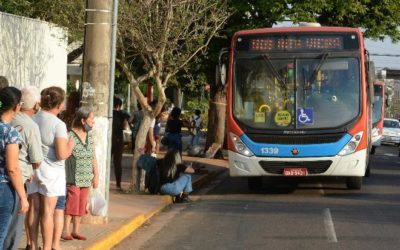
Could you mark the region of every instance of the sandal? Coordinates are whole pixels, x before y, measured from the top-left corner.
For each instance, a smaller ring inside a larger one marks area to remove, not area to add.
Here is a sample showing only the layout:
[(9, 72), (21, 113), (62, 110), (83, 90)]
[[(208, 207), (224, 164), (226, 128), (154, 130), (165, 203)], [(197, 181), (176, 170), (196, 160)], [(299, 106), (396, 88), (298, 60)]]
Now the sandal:
[(86, 240), (88, 239), (84, 236), (77, 234), (71, 234), (73, 238), (77, 239), (78, 240)]
[(66, 241), (73, 240), (73, 237), (70, 235), (66, 235), (68, 236), (61, 236), (61, 239), (66, 240)]

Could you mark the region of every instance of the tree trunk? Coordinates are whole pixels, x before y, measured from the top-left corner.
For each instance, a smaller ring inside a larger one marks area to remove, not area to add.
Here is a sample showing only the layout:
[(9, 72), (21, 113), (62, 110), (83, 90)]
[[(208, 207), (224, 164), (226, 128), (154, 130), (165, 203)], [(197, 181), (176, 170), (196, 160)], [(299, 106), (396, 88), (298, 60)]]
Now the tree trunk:
[(151, 122), (152, 118), (150, 112), (146, 111), (142, 111), (144, 112), (144, 116), (142, 121), (138, 132), (136, 137), (134, 155), (133, 153), (132, 170), (131, 190), (135, 192), (144, 191), (145, 187), (144, 184), (144, 172), (143, 170), (138, 168), (137, 166), (137, 162), (139, 158), (143, 153), (144, 155), (145, 150), (147, 135)]
[(173, 100), (174, 107), (177, 107), (182, 108), (182, 92), (180, 88), (174, 88), (174, 102)]
[[(205, 149), (208, 149), (213, 143), (217, 143), (221, 145), (221, 149), (224, 144), (225, 132), (226, 108), (226, 89), (224, 86), (220, 86), (216, 88), (214, 96), (210, 102), (208, 126), (206, 145)], [(220, 149), (219, 151), (215, 156), (215, 158), (224, 158)]]
[(137, 111), (138, 109), (138, 98), (137, 98), (131, 85), (130, 86), (131, 90), (130, 93), (130, 97), (131, 111)]

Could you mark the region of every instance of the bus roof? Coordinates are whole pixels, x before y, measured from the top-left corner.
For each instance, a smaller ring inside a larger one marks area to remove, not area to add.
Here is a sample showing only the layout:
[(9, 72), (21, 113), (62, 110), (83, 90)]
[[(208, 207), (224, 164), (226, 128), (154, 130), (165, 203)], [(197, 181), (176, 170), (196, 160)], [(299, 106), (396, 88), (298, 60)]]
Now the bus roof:
[(358, 33), (361, 37), (362, 33), (359, 28), (341, 27), (332, 27), (326, 26), (316, 27), (304, 26), (301, 26), (297, 27), (288, 27), (266, 28), (249, 30), (245, 30), (236, 32), (234, 36), (247, 35), (257, 34), (264, 33), (282, 33), (303, 32), (346, 32), (344, 33), (351, 32)]

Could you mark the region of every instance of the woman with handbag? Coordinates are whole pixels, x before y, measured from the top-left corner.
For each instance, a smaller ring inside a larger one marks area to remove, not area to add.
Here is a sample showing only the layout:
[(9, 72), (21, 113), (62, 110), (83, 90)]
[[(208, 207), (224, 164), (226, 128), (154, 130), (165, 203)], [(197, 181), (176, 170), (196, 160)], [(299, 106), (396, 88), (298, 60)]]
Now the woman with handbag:
[[(90, 132), (94, 125), (94, 114), (91, 108), (87, 107), (82, 107), (77, 110), (74, 120), (73, 120), (70, 134), (76, 143), (71, 156), (67, 159), (66, 164), (67, 190), (67, 194), (65, 212), (64, 228), (63, 230), (62, 239), (67, 240), (71, 240), (75, 239), (82, 240), (86, 240), (86, 236), (80, 235), (80, 225), (81, 217), (86, 214), (86, 207), (88, 194), (91, 186), (96, 189), (98, 185), (98, 172), (92, 133)], [(73, 229), (71, 234), (69, 227), (69, 226), (73, 217)]]

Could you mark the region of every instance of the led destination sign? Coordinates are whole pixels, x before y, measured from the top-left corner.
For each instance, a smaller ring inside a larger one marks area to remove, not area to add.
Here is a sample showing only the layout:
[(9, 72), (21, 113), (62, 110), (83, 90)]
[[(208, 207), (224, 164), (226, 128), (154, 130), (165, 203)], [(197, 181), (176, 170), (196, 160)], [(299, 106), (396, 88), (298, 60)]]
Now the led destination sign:
[(280, 38), (279, 39), (267, 38), (253, 39), (251, 42), (251, 50), (271, 51), (272, 50), (287, 50), (316, 49), (326, 49), (343, 50), (343, 41), (341, 37), (322, 37), (320, 38), (308, 38), (302, 39)]
[(276, 35), (243, 36), (237, 39), (236, 48), (240, 51), (246, 50), (247, 51), (264, 51), (268, 52), (291, 51), (324, 51), (329, 50), (333, 51), (352, 50), (359, 48), (357, 36), (354, 34), (339, 34), (313, 35), (307, 34), (305, 35), (301, 34), (285, 35), (280, 34)]

